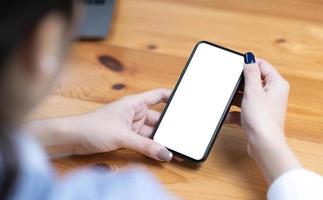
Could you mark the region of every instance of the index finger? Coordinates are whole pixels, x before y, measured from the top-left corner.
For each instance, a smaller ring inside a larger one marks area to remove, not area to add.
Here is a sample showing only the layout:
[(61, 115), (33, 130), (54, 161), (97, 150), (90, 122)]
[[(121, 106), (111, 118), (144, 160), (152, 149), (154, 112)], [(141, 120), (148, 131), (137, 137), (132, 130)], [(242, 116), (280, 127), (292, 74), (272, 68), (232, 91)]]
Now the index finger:
[(273, 80), (282, 79), (282, 77), (278, 71), (267, 61), (266, 60), (257, 58), (258, 59), (256, 59), (260, 69), (262, 77), (264, 78), (268, 78), (269, 80)]
[(146, 105), (151, 106), (155, 105), (162, 102), (166, 102), (170, 96), (172, 91), (169, 89), (159, 88), (161, 89), (156, 89), (152, 90), (142, 93), (135, 95), (138, 100), (145, 103)]

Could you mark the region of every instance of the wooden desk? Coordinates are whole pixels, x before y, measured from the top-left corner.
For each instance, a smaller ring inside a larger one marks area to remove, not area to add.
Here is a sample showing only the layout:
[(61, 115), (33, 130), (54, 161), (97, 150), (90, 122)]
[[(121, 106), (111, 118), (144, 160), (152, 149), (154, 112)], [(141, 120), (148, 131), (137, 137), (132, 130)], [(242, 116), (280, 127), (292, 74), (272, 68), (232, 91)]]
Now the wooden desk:
[[(250, 0), (239, 1), (235, 0), (181, 0), (117, 0), (111, 35), (104, 41), (84, 41), (73, 44), (71, 54), (64, 70), (54, 90), (34, 115), (37, 118), (75, 114), (92, 110), (127, 94), (139, 92), (158, 87), (173, 87), (181, 71), (194, 44), (200, 40), (208, 40), (242, 52), (253, 51), (257, 56), (270, 60), (291, 84), (291, 88), (286, 127), (289, 144), (299, 157), (305, 167), (323, 174), (323, 15), (323, 1), (291, 0), (272, 1), (260, 0), (256, 1)], [(124, 166), (139, 165), (154, 173), (165, 185), (170, 190), (184, 199), (265, 199), (266, 185), (254, 162), (247, 156), (245, 138), (240, 128), (225, 125), (207, 161), (197, 168), (179, 165), (175, 163), (164, 164), (153, 161), (130, 151), (123, 150), (111, 153), (88, 156), (76, 156), (54, 161), (54, 165), (61, 174), (76, 168), (92, 165), (98, 163), (106, 163), (114, 170)], [(102, 61), (108, 66), (102, 65)]]

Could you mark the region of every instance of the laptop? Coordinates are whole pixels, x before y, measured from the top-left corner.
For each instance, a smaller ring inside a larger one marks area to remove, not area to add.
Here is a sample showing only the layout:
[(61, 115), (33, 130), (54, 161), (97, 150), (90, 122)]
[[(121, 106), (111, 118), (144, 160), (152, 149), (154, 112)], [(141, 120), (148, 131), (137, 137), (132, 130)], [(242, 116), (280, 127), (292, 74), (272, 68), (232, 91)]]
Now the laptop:
[(82, 39), (104, 39), (107, 35), (109, 31), (112, 19), (113, 11), (115, 3), (115, 0), (79, 0), (80, 3), (84, 4), (84, 10), (83, 17), (80, 24), (79, 29), (76, 34), (77, 38)]

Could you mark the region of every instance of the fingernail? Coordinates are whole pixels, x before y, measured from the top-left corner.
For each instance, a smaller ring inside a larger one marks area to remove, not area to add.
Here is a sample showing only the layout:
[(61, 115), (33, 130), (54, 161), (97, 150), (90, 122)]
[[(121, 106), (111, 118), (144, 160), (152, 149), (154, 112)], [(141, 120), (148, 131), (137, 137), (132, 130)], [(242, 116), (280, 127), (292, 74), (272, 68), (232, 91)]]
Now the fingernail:
[(171, 152), (166, 149), (160, 149), (160, 151), (159, 151), (157, 156), (158, 158), (159, 159), (165, 161), (169, 161), (171, 160), (173, 156), (172, 152)]
[(247, 52), (244, 57), (244, 60), (245, 64), (251, 64), (256, 62), (255, 59), (255, 57), (253, 53), (249, 52)]

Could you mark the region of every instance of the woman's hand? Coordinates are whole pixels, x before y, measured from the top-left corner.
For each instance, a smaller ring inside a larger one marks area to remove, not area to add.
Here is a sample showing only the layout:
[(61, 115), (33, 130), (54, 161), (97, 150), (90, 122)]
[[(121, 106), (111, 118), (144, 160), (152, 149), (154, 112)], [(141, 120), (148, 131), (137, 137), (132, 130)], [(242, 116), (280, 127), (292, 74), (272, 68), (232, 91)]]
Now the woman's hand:
[(284, 131), (286, 110), (287, 106), (289, 89), (289, 84), (275, 69), (275, 68), (266, 61), (258, 58), (256, 63), (245, 64), (244, 69), (244, 75), (245, 81), (244, 94), (238, 93), (235, 102), (241, 102), (241, 114), (238, 112), (233, 112), (229, 114), (226, 120), (228, 122), (241, 124), (247, 137), (248, 143), (248, 151), (251, 157), (255, 159), (255, 160), (262, 170), (268, 182), (270, 183), (277, 177), (283, 173), (291, 169), (301, 167), (296, 157), (291, 151), (286, 143)]
[(125, 148), (133, 150), (157, 160), (164, 161), (170, 161), (172, 158), (172, 153), (162, 146), (150, 139), (152, 135), (155, 126), (160, 117), (160, 113), (148, 107), (164, 102), (169, 98), (171, 91), (166, 89), (156, 89), (147, 92), (134, 95), (127, 96), (119, 100), (109, 104), (93, 112), (78, 116), (36, 121), (29, 125), (31, 131), (45, 134), (46, 135), (37, 134), (44, 145), (56, 152), (61, 152), (77, 154), (89, 154), (113, 151), (121, 148)]
[(286, 110), (287, 106), (289, 89), (289, 85), (287, 81), (267, 62), (265, 60), (257, 59), (257, 63), (245, 64), (244, 71), (245, 85), (244, 90), (244, 94), (238, 93), (236, 97), (243, 101), (237, 106), (241, 106), (241, 116), (239, 112), (233, 112), (229, 114), (227, 121), (231, 120), (233, 122), (241, 124), (248, 138), (250, 151), (251, 156), (253, 153), (252, 149), (255, 148), (271, 145), (285, 145), (285, 136), (284, 131)]

